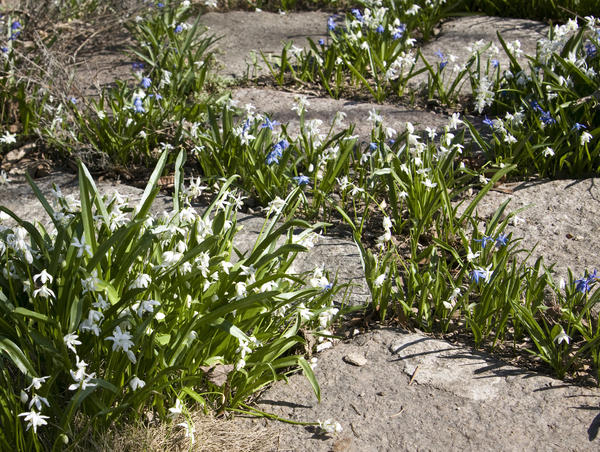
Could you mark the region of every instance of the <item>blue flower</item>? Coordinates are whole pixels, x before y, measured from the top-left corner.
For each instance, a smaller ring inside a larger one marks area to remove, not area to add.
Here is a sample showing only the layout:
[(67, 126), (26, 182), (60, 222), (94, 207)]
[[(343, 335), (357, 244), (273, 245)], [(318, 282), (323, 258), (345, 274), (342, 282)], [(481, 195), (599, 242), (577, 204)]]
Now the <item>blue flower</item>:
[(140, 85), (143, 87), (141, 88), (148, 89), (151, 85), (151, 79), (148, 77), (143, 77), (140, 83)]
[(336, 26), (334, 16), (330, 16), (328, 19), (328, 30), (332, 31), (335, 30)]
[(325, 43), (324, 39), (319, 39), (318, 41), (319, 45), (324, 46), (325, 44)]
[(139, 97), (136, 97), (134, 100), (133, 104), (134, 110), (137, 113), (145, 113), (145, 110), (143, 106), (142, 101)]
[(539, 104), (538, 102), (534, 100), (530, 104), (533, 110), (539, 112), (540, 114), (540, 120), (545, 124), (551, 124), (556, 123), (556, 121), (551, 115), (549, 111), (545, 111)]
[(9, 36), (9, 40), (13, 41), (17, 39), (20, 35), (21, 32), (19, 31), (18, 31), (11, 33), (11, 35)]
[(174, 32), (177, 33), (181, 33), (183, 31), (183, 27), (182, 24), (178, 24), (175, 28)]
[(395, 141), (394, 139), (390, 139), (388, 142), (388, 143), (391, 147), (395, 142)]
[(160, 8), (164, 7), (164, 3), (160, 2), (158, 2), (156, 6), (159, 8)]
[(160, 100), (164, 97), (158, 93), (154, 94), (149, 94), (148, 97), (153, 98), (157, 99), (155, 100)]
[(476, 268), (471, 271), (470, 275), (472, 280), (473, 281), (477, 284), (478, 284), (482, 281), (484, 282), (488, 282), (491, 277), (493, 272), (491, 270), (491, 265), (486, 268), (480, 268), (482, 267)]
[(392, 38), (395, 40), (401, 39), (406, 30), (406, 25), (402, 24), (400, 24), (394, 31), (392, 35)]
[(495, 239), (493, 237), (489, 236), (484, 236), (480, 239), (475, 239), (475, 242), (477, 242), (481, 243), (482, 248), (485, 248), (488, 242), (493, 242)]
[(483, 124), (488, 125), (488, 126), (493, 128), (494, 124), (493, 121), (488, 118), (487, 116), (488, 115), (484, 116)]
[(497, 59), (493, 59), (492, 58), (491, 63), (494, 68), (497, 68), (499, 65), (499, 61)]
[(551, 116), (550, 112), (544, 112), (540, 114), (540, 118), (543, 123), (546, 124), (552, 124), (556, 123), (556, 120)]
[(506, 246), (507, 245), (508, 237), (506, 234), (502, 233), (500, 233), (498, 237), (495, 239), (495, 243), (496, 247)]
[(7, 53), (9, 51), (8, 47), (3, 46), (3, 47), (0, 48), (0, 49), (3, 53)]
[(17, 30), (21, 28), (22, 26), (19, 21), (14, 21), (11, 25), (11, 29), (13, 30)]
[(77, 104), (77, 99), (74, 97), (70, 97), (69, 99), (70, 103), (74, 105)]
[(283, 150), (287, 149), (289, 147), (289, 143), (284, 139), (283, 139), (279, 141), (276, 146), (278, 146)]
[(439, 67), (440, 65), (440, 70), (444, 68), (448, 63), (448, 62), (444, 55), (441, 51), (437, 51), (436, 50), (435, 55), (439, 57), (441, 61), (440, 60)]
[(272, 121), (267, 117), (266, 116), (265, 121), (260, 127), (261, 128), (267, 128), (271, 130), (273, 130), (274, 127), (281, 124), (277, 121)]
[(378, 148), (378, 144), (374, 142), (371, 142), (369, 145), (369, 149), (373, 151), (377, 149)]
[(582, 278), (575, 281), (576, 289), (578, 291), (582, 293), (588, 293), (591, 289), (591, 284), (597, 279), (596, 274), (597, 276), (597, 270), (593, 270), (595, 271), (590, 275), (586, 273), (586, 274), (587, 275)]
[(299, 186), (308, 184), (310, 180), (309, 177), (301, 174), (298, 176), (293, 177), (293, 178), (297, 183)]
[(269, 166), (273, 163), (279, 163), (279, 160), (282, 156), (283, 152), (290, 144), (284, 139), (273, 146), (273, 150), (267, 155), (266, 162)]
[(385, 28), (381, 24), (376, 28), (376, 32), (381, 34), (384, 33)]
[(249, 130), (250, 126), (250, 120), (248, 119), (246, 119), (242, 130), (242, 134), (244, 134)]
[(587, 128), (584, 124), (578, 123), (576, 122), (573, 126), (571, 130), (578, 130), (578, 131), (582, 129), (586, 129)]
[(278, 164), (279, 162), (279, 158), (283, 157), (282, 156), (282, 152), (279, 148), (275, 148), (267, 155), (266, 162), (269, 166), (270, 165), (274, 163)]
[(144, 66), (144, 63), (142, 62), (133, 62), (132, 64), (132, 68), (134, 71), (143, 70)]
[(359, 9), (352, 9), (351, 12), (355, 17), (355, 18), (361, 22), (365, 21), (364, 20), (364, 18), (361, 13)]
[(595, 45), (589, 42), (584, 45), (586, 51), (587, 57), (592, 58), (594, 58), (597, 54), (597, 49)]

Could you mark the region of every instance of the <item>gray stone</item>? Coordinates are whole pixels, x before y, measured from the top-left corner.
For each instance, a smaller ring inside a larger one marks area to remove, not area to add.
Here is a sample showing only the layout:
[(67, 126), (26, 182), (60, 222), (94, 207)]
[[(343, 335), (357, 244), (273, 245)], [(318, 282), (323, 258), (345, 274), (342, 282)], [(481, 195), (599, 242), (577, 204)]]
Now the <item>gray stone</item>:
[[(298, 47), (307, 46), (306, 37), (310, 37), (315, 41), (327, 35), (327, 19), (329, 14), (322, 12), (306, 12), (279, 14), (267, 12), (252, 12), (232, 11), (224, 13), (209, 13), (202, 16), (200, 22), (209, 28), (209, 33), (221, 38), (215, 46), (220, 52), (218, 59), (222, 64), (221, 75), (238, 79), (254, 75), (262, 75), (267, 73), (266, 67), (260, 55), (261, 50), (266, 54), (280, 55), (284, 44), (291, 40)], [(250, 52), (255, 53), (260, 69), (253, 75)]]
[[(315, 373), (321, 386), (321, 403), (317, 401), (304, 375), (293, 375), (287, 384), (277, 384), (266, 391), (257, 403), (260, 409), (297, 422), (313, 422), (331, 419), (340, 423), (343, 429), (341, 433), (326, 435), (319, 434), (316, 427), (272, 422), (265, 427), (262, 420), (239, 418), (238, 422), (248, 424), (250, 428), (269, 428), (272, 435), (279, 435), (281, 447), (275, 450), (301, 449), (308, 452), (333, 450), (351, 442), (350, 451), (485, 450), (514, 451), (520, 450), (595, 451), (600, 447), (600, 441), (597, 437), (599, 428), (598, 389), (571, 386), (557, 380), (510, 366), (487, 355), (418, 334), (408, 334), (401, 331), (383, 329), (364, 334), (367, 339), (361, 346), (353, 339), (319, 355)], [(369, 366), (340, 366), (340, 358), (352, 353), (369, 355)]]

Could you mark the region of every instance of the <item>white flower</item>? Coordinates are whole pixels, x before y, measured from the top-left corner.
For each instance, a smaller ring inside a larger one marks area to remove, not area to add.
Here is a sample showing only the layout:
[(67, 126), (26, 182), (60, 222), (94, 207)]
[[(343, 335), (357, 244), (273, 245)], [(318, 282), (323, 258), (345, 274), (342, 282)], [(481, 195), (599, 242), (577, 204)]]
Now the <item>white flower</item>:
[(144, 313), (148, 312), (153, 313), (154, 311), (154, 307), (156, 306), (160, 306), (160, 302), (155, 300), (149, 299), (151, 300), (144, 300), (140, 303), (136, 310), (138, 317), (142, 317)]
[(435, 188), (437, 185), (437, 183), (433, 182), (428, 178), (426, 178), (422, 183), (425, 187), (429, 189), (431, 188)]
[(43, 425), (47, 425), (46, 419), (50, 418), (48, 416), (42, 415), (34, 410), (33, 411), (21, 413), (17, 416), (24, 417), (24, 419), (28, 424), (26, 430), (29, 430), (30, 427), (33, 427), (34, 433), (37, 433), (37, 428)]
[(183, 412), (183, 408), (184, 408), (180, 400), (178, 399), (177, 398), (175, 406), (171, 408), (169, 408), (170, 413), (169, 416), (172, 420), (173, 419), (179, 416)]
[(322, 422), (318, 420), (319, 427), (326, 433), (338, 433), (342, 431), (343, 430), (341, 426), (338, 422), (336, 422), (331, 419), (328, 419)]
[(376, 289), (377, 288), (381, 287), (386, 279), (387, 275), (384, 273), (380, 275), (373, 281), (373, 285)]
[(563, 341), (567, 343), (568, 345), (570, 342), (570, 337), (565, 333), (564, 329), (561, 329), (560, 333), (554, 338), (554, 341), (558, 343), (556, 344), (561, 344)]
[(50, 407), (49, 403), (47, 399), (36, 394), (35, 394), (31, 399), (29, 403), (29, 408), (30, 410), (34, 404), (39, 412), (42, 408), (42, 404), (44, 404), (48, 407)]
[(113, 331), (113, 336), (109, 336), (104, 340), (109, 340), (113, 341), (113, 345), (112, 350), (120, 350), (125, 352), (132, 363), (136, 362), (135, 356), (130, 349), (134, 344), (132, 340), (132, 336), (128, 331), (122, 332), (120, 326), (117, 326)]
[(37, 289), (33, 292), (33, 296), (36, 297), (38, 296), (46, 299), (50, 297), (55, 298), (55, 296), (54, 292), (45, 285), (44, 285)]
[(240, 281), (236, 283), (235, 287), (236, 293), (236, 299), (240, 299), (244, 298), (247, 294), (246, 284), (245, 283)]
[(296, 111), (299, 116), (308, 109), (305, 108), (311, 104), (308, 101), (306, 96), (296, 95), (294, 98), (294, 104), (291, 109), (294, 111)]
[(70, 334), (65, 335), (63, 339), (66, 346), (75, 353), (76, 353), (76, 351), (75, 346), (80, 345), (81, 345), (81, 343), (78, 339), (78, 335), (77, 335), (73, 333), (68, 333)]
[(195, 429), (194, 425), (191, 425), (186, 422), (183, 422), (176, 425), (185, 429), (185, 436), (186, 438), (190, 437), (190, 442), (193, 446), (195, 440), (194, 437)]
[(378, 114), (374, 108), (369, 111), (369, 116), (367, 120), (367, 121), (371, 122), (375, 125), (383, 122), (383, 120), (382, 116)]
[(467, 257), (468, 262), (471, 262), (480, 256), (481, 252), (479, 251), (475, 253), (473, 253), (469, 246), (468, 250)]
[(145, 274), (141, 274), (129, 285), (129, 289), (133, 289), (148, 288), (149, 284), (152, 282), (152, 278), (149, 275)]
[(285, 205), (285, 201), (277, 196), (268, 204), (270, 210), (277, 212), (281, 211), (281, 210)]
[(42, 284), (46, 284), (48, 282), (52, 283), (53, 282), (53, 278), (45, 269), (40, 273), (38, 274), (33, 277), (34, 282), (38, 280), (39, 279), (40, 280)]
[(543, 152), (544, 157), (550, 157), (555, 155), (555, 154), (554, 150), (550, 147), (546, 147)]
[(81, 237), (81, 241), (76, 238), (74, 238), (72, 244), (71, 242), (71, 246), (78, 248), (77, 255), (78, 258), (82, 257), (82, 256), (84, 252), (89, 256), (91, 257), (91, 253), (92, 251), (90, 245), (87, 245), (85, 241), (85, 237)]
[(301, 319), (306, 320), (310, 320), (312, 317), (312, 312), (303, 304), (305, 303), (300, 303), (298, 306), (297, 311), (301, 318)]
[(7, 173), (3, 170), (1, 171), (0, 172), (0, 185), (8, 184), (7, 183), (11, 181), (10, 180), (8, 177)]
[(25, 391), (29, 391), (32, 387), (35, 391), (40, 389), (42, 384), (45, 383), (46, 380), (50, 378), (50, 376), (46, 376), (44, 377), (34, 377), (33, 376), (31, 385), (26, 388), (25, 387)]
[(169, 267), (175, 265), (183, 256), (183, 254), (178, 252), (172, 251), (169, 250), (164, 252), (161, 257), (162, 261), (159, 267)]
[[(87, 366), (88, 364), (81, 360), (80, 360), (78, 356), (76, 356), (76, 371), (70, 370), (70, 373), (74, 381), (78, 383), (85, 379), (87, 375), (86, 372)], [(77, 386), (76, 384), (74, 389), (69, 388), (70, 390), (74, 390), (78, 388), (78, 384)]]
[(145, 386), (145, 382), (137, 377), (138, 376), (134, 376), (129, 383), (130, 386), (133, 391), (137, 391), (136, 390), (144, 387)]
[(452, 130), (457, 129), (458, 125), (463, 122), (463, 121), (458, 118), (460, 118), (460, 114), (458, 113), (454, 113), (451, 117), (448, 126), (450, 130)]
[(586, 144), (592, 139), (592, 135), (591, 134), (587, 132), (583, 132), (580, 137), (580, 143), (582, 146)]
[(7, 144), (11, 144), (16, 143), (16, 134), (12, 134), (7, 131), (6, 130), (4, 134), (1, 138), (0, 136), (0, 142)]

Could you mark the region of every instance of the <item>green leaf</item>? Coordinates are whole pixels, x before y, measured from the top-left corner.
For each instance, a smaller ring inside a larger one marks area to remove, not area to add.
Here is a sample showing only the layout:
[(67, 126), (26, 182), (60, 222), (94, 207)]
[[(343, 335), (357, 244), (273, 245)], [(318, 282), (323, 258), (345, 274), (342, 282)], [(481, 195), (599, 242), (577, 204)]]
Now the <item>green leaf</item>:
[(299, 356), (297, 359), (298, 364), (299, 364), (312, 387), (315, 394), (319, 403), (321, 400), (321, 394), (319, 385), (315, 375), (312, 369), (309, 364), (304, 358)]
[(9, 339), (5, 337), (0, 337), (0, 350), (4, 351), (15, 365), (24, 375), (32, 377), (32, 378), (37, 376), (37, 372), (34, 370), (33, 366), (28, 359), (21, 350), (14, 342)]

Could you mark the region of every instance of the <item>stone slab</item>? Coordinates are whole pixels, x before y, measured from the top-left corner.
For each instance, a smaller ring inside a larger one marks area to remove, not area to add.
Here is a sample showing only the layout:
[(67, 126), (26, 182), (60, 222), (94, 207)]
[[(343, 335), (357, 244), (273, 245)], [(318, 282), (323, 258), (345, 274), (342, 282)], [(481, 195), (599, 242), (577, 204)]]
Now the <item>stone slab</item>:
[(251, 58), (248, 57), (253, 50), (256, 54), (261, 68), (255, 75), (266, 74), (265, 64), (260, 56), (261, 49), (265, 54), (272, 53), (279, 56), (284, 44), (291, 40), (299, 47), (307, 45), (305, 37), (310, 37), (315, 40), (326, 36), (328, 13), (320, 12), (302, 12), (281, 14), (266, 12), (255, 12), (232, 11), (223, 13), (212, 12), (205, 14), (201, 17), (200, 22), (209, 28), (208, 32), (221, 38), (215, 46), (220, 52), (217, 59), (222, 63), (221, 75), (236, 79), (245, 78)]
[[(510, 366), (485, 354), (420, 335), (396, 330), (380, 329), (358, 336), (318, 355), (315, 372), (321, 387), (321, 402), (318, 403), (306, 378), (299, 374), (291, 377), (288, 384), (279, 383), (267, 390), (258, 401), (259, 409), (296, 422), (313, 422), (331, 419), (340, 423), (344, 431), (327, 435), (319, 434), (316, 427), (253, 419), (239, 418), (239, 422), (249, 424), (250, 428), (270, 430), (279, 440), (278, 451), (300, 450), (307, 451), (395, 451), (454, 450), (477, 451), (485, 450), (508, 451), (536, 450), (553, 451), (590, 451), (599, 449), (600, 411), (598, 407), (599, 389), (569, 386), (560, 381)], [(351, 353), (361, 353), (369, 362), (360, 368), (344, 362), (343, 357)]]

